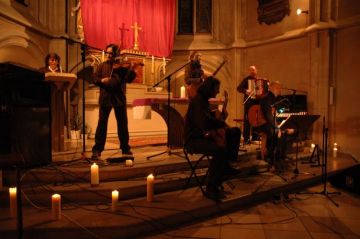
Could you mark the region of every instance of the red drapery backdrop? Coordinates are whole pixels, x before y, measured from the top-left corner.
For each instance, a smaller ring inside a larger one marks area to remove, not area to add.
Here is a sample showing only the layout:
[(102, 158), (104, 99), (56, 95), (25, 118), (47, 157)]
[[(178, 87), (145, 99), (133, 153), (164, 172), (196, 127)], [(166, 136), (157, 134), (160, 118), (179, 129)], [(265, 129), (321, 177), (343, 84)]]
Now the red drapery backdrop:
[[(85, 40), (88, 45), (102, 49), (107, 45), (111, 43), (120, 44), (122, 41), (122, 49), (132, 49), (134, 44), (134, 31), (131, 27), (136, 21), (142, 29), (139, 33), (138, 39), (140, 51), (147, 51), (151, 55), (162, 57), (170, 56), (172, 52), (174, 41), (175, 15), (175, 0), (81, 0), (81, 4), (82, 16), (84, 27)], [(122, 38), (120, 28), (125, 28)]]

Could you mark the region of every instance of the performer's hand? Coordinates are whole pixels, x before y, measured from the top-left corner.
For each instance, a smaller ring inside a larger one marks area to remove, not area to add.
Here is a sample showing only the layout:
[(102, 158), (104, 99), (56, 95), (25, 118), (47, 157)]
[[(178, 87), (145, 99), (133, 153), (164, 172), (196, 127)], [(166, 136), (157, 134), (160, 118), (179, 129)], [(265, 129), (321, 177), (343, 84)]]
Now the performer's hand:
[(250, 95), (252, 91), (248, 89), (246, 91), (246, 95)]
[(108, 84), (111, 78), (109, 77), (105, 77), (101, 79), (101, 83), (106, 84)]
[(290, 135), (295, 133), (295, 129), (286, 129), (286, 131), (285, 129), (286, 133)]
[(282, 132), (281, 134), (281, 130), (278, 130), (277, 135), (278, 138), (281, 138)]

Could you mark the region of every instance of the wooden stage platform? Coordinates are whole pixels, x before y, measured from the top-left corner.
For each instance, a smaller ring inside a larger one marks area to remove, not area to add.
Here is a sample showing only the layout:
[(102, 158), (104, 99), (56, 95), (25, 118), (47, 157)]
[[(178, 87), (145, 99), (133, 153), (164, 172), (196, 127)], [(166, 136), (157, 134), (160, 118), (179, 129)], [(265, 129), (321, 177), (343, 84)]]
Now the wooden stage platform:
[[(146, 235), (150, 233), (160, 233), (175, 228), (180, 225), (187, 225), (197, 221), (227, 212), (249, 207), (250, 205), (270, 200), (277, 194), (300, 192), (313, 185), (320, 184), (322, 179), (322, 167), (312, 167), (301, 162), (307, 162), (310, 152), (306, 149), (299, 154), (299, 160), (298, 164), (299, 174), (294, 174), (295, 164), (294, 155), (290, 155), (281, 174), (267, 172), (268, 164), (257, 159), (258, 145), (254, 144), (246, 147), (247, 152), (240, 152), (238, 159), (234, 166), (241, 171), (239, 175), (228, 180), (225, 184), (226, 199), (217, 203), (204, 197), (195, 182), (191, 181), (191, 187), (184, 189), (185, 183), (190, 173), (187, 163), (179, 150), (179, 154), (166, 154), (147, 160), (146, 157), (166, 150), (166, 146), (146, 146), (133, 148), (136, 164), (132, 167), (125, 167), (124, 163), (108, 163), (106, 159), (119, 157), (119, 151), (114, 148), (103, 152), (101, 160), (97, 162), (100, 169), (100, 185), (96, 187), (90, 186), (90, 165), (88, 161), (80, 158), (81, 146), (70, 152), (54, 155), (52, 164), (22, 172), (23, 208), (23, 222), (24, 238), (75, 238), (79, 239), (84, 238), (132, 238)], [(1, 239), (10, 238), (15, 238), (17, 234), (16, 226), (17, 220), (9, 217), (9, 195), (7, 187), (15, 185), (15, 171), (3, 171), (4, 182), (5, 186), (0, 190), (0, 231)], [(357, 161), (349, 155), (339, 153), (338, 157), (334, 158), (330, 154), (328, 158), (328, 176), (331, 177), (347, 169), (358, 165)], [(50, 198), (53, 193), (61, 193), (62, 201), (62, 217), (60, 221), (52, 221), (51, 216)], [(146, 202), (146, 176), (151, 173), (155, 175), (155, 196), (153, 202)], [(111, 191), (117, 189), (120, 193), (117, 212), (111, 212)], [(91, 152), (85, 152), (89, 157)], [(199, 169), (200, 174), (205, 170)]]

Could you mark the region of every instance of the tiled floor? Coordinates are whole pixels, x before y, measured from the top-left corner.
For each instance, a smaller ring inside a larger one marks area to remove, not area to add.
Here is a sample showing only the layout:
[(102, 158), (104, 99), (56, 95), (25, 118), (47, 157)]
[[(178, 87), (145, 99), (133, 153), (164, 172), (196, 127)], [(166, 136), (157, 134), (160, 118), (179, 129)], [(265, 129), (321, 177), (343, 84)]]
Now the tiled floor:
[[(335, 239), (342, 238), (351, 239), (360, 238), (360, 196), (345, 191), (341, 191), (341, 195), (334, 195), (330, 196), (340, 205), (337, 207), (325, 196), (321, 194), (289, 194), (289, 200), (284, 200), (264, 203), (247, 209), (229, 213), (219, 217), (210, 219), (199, 223), (183, 227), (157, 235), (144, 238), (150, 239), (159, 238), (213, 238), (230, 239), (234, 238), (269, 239)], [(320, 185), (307, 190), (310, 192), (321, 192), (324, 188)], [(339, 189), (328, 186), (328, 193)]]

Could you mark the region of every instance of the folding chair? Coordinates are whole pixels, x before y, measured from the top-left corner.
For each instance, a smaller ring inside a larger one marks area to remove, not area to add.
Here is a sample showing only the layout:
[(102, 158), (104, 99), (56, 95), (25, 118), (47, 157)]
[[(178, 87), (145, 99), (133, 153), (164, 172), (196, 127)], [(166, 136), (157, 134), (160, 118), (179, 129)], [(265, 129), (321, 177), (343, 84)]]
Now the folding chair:
[(205, 192), (203, 187), (206, 179), (208, 175), (208, 168), (207, 166), (206, 172), (204, 176), (201, 181), (200, 179), (196, 172), (197, 169), (199, 165), (204, 159), (207, 160), (211, 160), (209, 155), (203, 154), (199, 154), (199, 155), (198, 159), (193, 162), (190, 159), (188, 154), (193, 155), (196, 153), (190, 152), (188, 151), (184, 145), (183, 149), (184, 155), (190, 167), (191, 172), (190, 175), (187, 180), (185, 187), (185, 189), (188, 187), (193, 176), (195, 179), (195, 180), (203, 194), (205, 195)]

